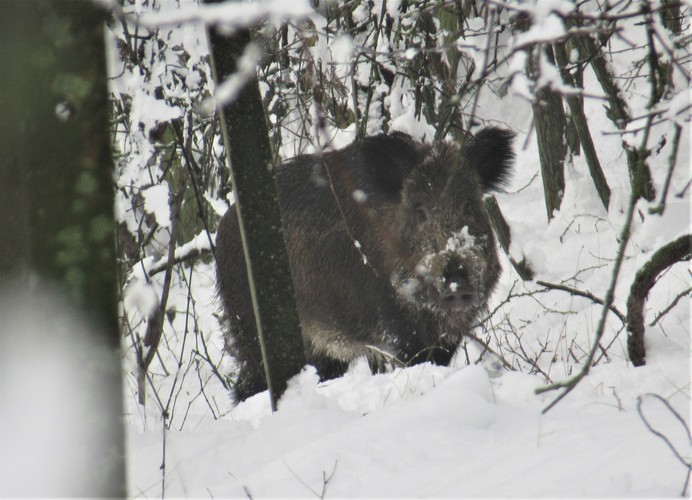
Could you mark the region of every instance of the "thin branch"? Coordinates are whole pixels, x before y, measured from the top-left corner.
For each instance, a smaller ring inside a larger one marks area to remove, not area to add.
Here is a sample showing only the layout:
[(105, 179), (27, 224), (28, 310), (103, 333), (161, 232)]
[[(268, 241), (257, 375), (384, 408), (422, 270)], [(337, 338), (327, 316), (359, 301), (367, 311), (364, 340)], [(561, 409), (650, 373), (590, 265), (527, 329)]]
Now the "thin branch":
[[(175, 253), (173, 260), (173, 265), (189, 262), (206, 255), (212, 255), (210, 248), (200, 248), (196, 247), (184, 252), (179, 251), (183, 247), (177, 247)], [(168, 259), (166, 258), (154, 263), (154, 264), (146, 269), (146, 275), (151, 277), (167, 269), (168, 265)]]
[[(173, 197), (169, 205), (172, 211), (170, 231), (170, 237), (166, 268), (160, 301), (158, 308), (149, 320), (147, 330), (143, 342), (144, 346), (148, 348), (147, 353), (138, 359), (139, 370), (140, 372), (139, 378), (140, 382), (144, 382), (144, 377), (157, 351), (162, 336), (166, 309), (170, 290), (173, 271), (175, 251), (175, 243), (178, 224), (180, 220), (180, 208), (184, 194), (186, 178), (185, 171), (183, 171), (177, 193)], [(144, 404), (145, 400), (145, 395), (144, 384), (140, 383), (140, 404)]]
[[(547, 288), (557, 290), (564, 291), (574, 296), (578, 296), (586, 298), (597, 304), (601, 305), (605, 304), (603, 300), (593, 295), (589, 292), (585, 292), (577, 289), (558, 284), (555, 284), (539, 280), (536, 283)], [(614, 306), (610, 304), (609, 310), (613, 313), (624, 323), (626, 322), (625, 315)]]
[[(687, 468), (687, 475), (682, 489), (681, 496), (685, 496), (689, 482), (690, 476), (692, 472), (692, 463), (685, 459), (677, 449), (663, 433), (656, 430), (644, 416), (642, 407), (644, 401), (642, 396), (638, 396), (637, 401), (637, 410), (640, 417), (647, 428), (651, 433), (662, 439), (673, 453), (676, 458)], [(654, 398), (663, 404), (681, 424), (687, 435), (688, 442), (692, 443), (692, 436), (689, 428), (687, 424), (680, 414), (671, 406), (669, 402), (657, 394), (648, 393), (643, 396)]]
[[(202, 201), (202, 196), (195, 177), (195, 172), (200, 172), (201, 169), (194, 158), (185, 142), (181, 127), (181, 119), (176, 119), (171, 122), (177, 138), (185, 164), (189, 172), (189, 178), (191, 182), (197, 203), (199, 209), (197, 213), (204, 226), (209, 243), (211, 253), (215, 256), (215, 249), (206, 215), (205, 205)], [(189, 134), (188, 137), (191, 138), (193, 134)], [(192, 123), (192, 117), (190, 117), (190, 123)]]
[[(483, 65), (481, 69), (480, 75), (476, 81), (481, 82), (487, 77), (490, 57), (490, 51), (493, 29), (495, 24), (496, 8), (490, 8), (490, 18), (487, 24), (489, 27), (487, 33), (487, 39), (483, 59)], [(480, 95), (480, 87), (475, 97), (469, 118), (468, 128), (471, 129), (472, 126), (476, 124), (476, 111)]]
[(505, 368), (512, 371), (516, 371), (515, 370), (512, 365), (501, 355), (495, 351), (485, 342), (472, 333), (469, 333), (465, 335), (480, 345), (486, 351), (497, 357), (497, 358)]
[(662, 311), (661, 311), (649, 325), (651, 327), (655, 326), (662, 317), (675, 307), (680, 300), (684, 297), (689, 296), (692, 292), (692, 287), (689, 287), (678, 294), (672, 302)]
[(672, 149), (668, 160), (669, 166), (659, 204), (655, 207), (650, 208), (649, 213), (662, 215), (665, 209), (667, 196), (669, 189), (673, 171), (676, 165), (682, 127), (676, 123), (675, 128), (675, 132)]

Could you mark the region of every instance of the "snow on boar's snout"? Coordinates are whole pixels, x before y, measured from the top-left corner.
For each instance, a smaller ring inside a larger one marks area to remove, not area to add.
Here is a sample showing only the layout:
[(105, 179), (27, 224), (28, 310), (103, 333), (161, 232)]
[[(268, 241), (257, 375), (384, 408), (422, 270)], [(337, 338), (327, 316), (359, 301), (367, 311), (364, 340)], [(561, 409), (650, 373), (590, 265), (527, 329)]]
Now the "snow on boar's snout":
[[(461, 340), (481, 314), (501, 272), (493, 233), (482, 205), (483, 193), (501, 187), (508, 179), (513, 161), (511, 132), (495, 128), (484, 129), (461, 145), (446, 142), (424, 145), (401, 133), (364, 138), (343, 149), (317, 155), (300, 155), (277, 168), (277, 182), (286, 242), (308, 361), (316, 367), (323, 379), (343, 375), (351, 360), (365, 355), (378, 368), (383, 359), (407, 364), (428, 361), (448, 365)], [(238, 363), (235, 397), (242, 400), (266, 388), (235, 211), (232, 207), (220, 222), (217, 239), (217, 283), (224, 312), (226, 345)]]
[(449, 238), (448, 243), (442, 251), (428, 254), (415, 264), (412, 275), (401, 273), (395, 274), (392, 281), (403, 299), (421, 307), (438, 308), (450, 315), (450, 320), (454, 322), (454, 315), (470, 309), (482, 307), (488, 295), (487, 277), (493, 278), (487, 274), (487, 268), (495, 262), (488, 262), (488, 255), (482, 252), (480, 246), (475, 245), (475, 238), (468, 234), (467, 225), (462, 230)]

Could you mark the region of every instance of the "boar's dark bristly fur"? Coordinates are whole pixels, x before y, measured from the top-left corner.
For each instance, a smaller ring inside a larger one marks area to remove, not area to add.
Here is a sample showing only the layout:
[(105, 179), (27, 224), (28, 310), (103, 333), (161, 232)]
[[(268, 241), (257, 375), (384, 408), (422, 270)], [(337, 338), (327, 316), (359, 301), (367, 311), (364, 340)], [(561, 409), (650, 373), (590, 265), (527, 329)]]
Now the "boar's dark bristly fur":
[[(323, 379), (341, 376), (354, 358), (366, 356), (374, 367), (389, 359), (408, 364), (428, 361), (448, 365), (461, 340), (479, 318), (501, 273), (493, 232), (482, 205), (482, 193), (505, 186), (513, 165), (512, 132), (490, 127), (469, 138), (463, 146), (442, 142), (426, 146), (401, 133), (375, 136), (358, 141), (341, 150), (315, 155), (300, 155), (277, 168), (277, 181), (286, 242), (308, 361), (315, 366)], [(237, 400), (242, 400), (266, 388), (235, 210), (231, 207), (220, 223), (217, 239), (217, 272), (218, 288), (227, 324), (225, 343), (240, 367), (234, 391)]]

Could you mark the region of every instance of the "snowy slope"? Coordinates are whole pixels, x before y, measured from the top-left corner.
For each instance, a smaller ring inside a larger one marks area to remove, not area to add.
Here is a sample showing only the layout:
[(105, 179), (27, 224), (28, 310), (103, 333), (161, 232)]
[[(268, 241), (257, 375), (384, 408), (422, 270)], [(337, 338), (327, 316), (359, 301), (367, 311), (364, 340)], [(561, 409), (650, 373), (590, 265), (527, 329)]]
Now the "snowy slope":
[[(536, 397), (532, 390), (543, 382), (536, 376), (507, 372), (490, 379), (485, 369), (476, 365), (458, 369), (423, 365), (371, 377), (364, 367), (328, 384), (319, 384), (310, 369), (299, 376), (273, 416), (266, 393), (245, 402), (220, 421), (202, 417), (185, 431), (167, 431), (165, 492), (167, 497), (314, 497), (326, 492), (326, 497), (477, 497), (634, 496), (657, 497), (679, 495), (687, 472), (663, 441), (649, 433), (636, 410), (636, 396), (650, 392), (663, 395), (683, 412), (689, 407), (687, 353), (634, 370), (620, 363), (596, 369), (569, 398), (543, 416), (540, 411), (551, 396)], [(161, 489), (162, 434), (155, 424), (143, 434), (130, 427), (130, 492), (147, 497), (159, 496)], [(644, 416), (688, 458), (691, 452), (689, 439), (678, 421), (654, 398), (645, 398), (643, 406)]]

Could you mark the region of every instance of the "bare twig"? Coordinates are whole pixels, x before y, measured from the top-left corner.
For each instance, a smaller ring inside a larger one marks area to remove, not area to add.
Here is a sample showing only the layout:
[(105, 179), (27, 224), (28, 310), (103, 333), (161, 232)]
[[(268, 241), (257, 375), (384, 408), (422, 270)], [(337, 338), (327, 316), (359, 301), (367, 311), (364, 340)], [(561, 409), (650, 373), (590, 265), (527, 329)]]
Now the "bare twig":
[(329, 483), (331, 481), (335, 474), (338, 463), (338, 461), (335, 461), (334, 466), (328, 477), (326, 471), (322, 471), (323, 477), (323, 482), (321, 491), (319, 492), (314, 489), (292, 470), (286, 462), (284, 462), (284, 465), (295, 478), (316, 497), (322, 499), (326, 498), (326, 494)]
[[(642, 396), (638, 396), (637, 401), (637, 410), (640, 417), (649, 431), (664, 441), (677, 459), (687, 468), (687, 472), (684, 484), (681, 492), (681, 496), (685, 497), (692, 471), (692, 461), (685, 459), (668, 437), (661, 432), (655, 429), (651, 423), (644, 417), (643, 406), (644, 400)], [(680, 414), (673, 408), (667, 400), (656, 394), (648, 393), (643, 397), (653, 398), (662, 403), (682, 426), (688, 438), (688, 444), (692, 445), (692, 435), (687, 424)]]
[(661, 320), (663, 316), (673, 309), (682, 298), (689, 296), (692, 292), (692, 287), (689, 287), (678, 294), (670, 304), (663, 310), (659, 313), (649, 325), (653, 327)]
[[(539, 280), (536, 283), (547, 288), (557, 290), (564, 291), (574, 296), (578, 296), (586, 298), (597, 304), (601, 305), (605, 304), (603, 300), (588, 292), (583, 291), (560, 284), (555, 284)], [(625, 315), (614, 306), (610, 304), (609, 310), (619, 318), (625, 324)]]
[[(144, 381), (144, 375), (147, 371), (157, 351), (162, 336), (166, 310), (171, 284), (173, 270), (175, 251), (175, 243), (178, 223), (180, 218), (180, 206), (185, 188), (185, 176), (183, 173), (178, 191), (172, 198), (169, 206), (171, 207), (171, 215), (170, 238), (168, 250), (167, 264), (159, 306), (154, 315), (149, 320), (147, 331), (143, 340), (143, 345), (149, 349), (138, 359), (138, 363), (140, 372), (140, 382)], [(145, 404), (145, 392), (143, 382), (140, 386), (140, 404)]]
[[(206, 206), (202, 200), (202, 196), (195, 177), (195, 174), (202, 171), (191, 153), (191, 146), (185, 142), (181, 125), (181, 119), (171, 121), (175, 132), (188, 173), (198, 206), (198, 215), (202, 222), (208, 239), (210, 250), (213, 256), (215, 253), (214, 243), (212, 239), (205, 208)], [(188, 120), (190, 124), (193, 124), (191, 115)], [(190, 132), (187, 137), (191, 139), (192, 135)]]
[[(177, 247), (175, 253), (173, 260), (173, 265), (192, 262), (201, 257), (212, 254), (211, 250), (207, 248), (193, 248), (183, 252), (179, 252), (180, 247)], [(152, 266), (146, 269), (146, 274), (151, 277), (167, 269), (168, 265), (168, 259), (166, 258), (154, 263)]]
[(663, 214), (664, 210), (665, 210), (666, 200), (669, 189), (673, 171), (676, 165), (677, 156), (680, 140), (682, 128), (679, 124), (675, 124), (675, 134), (673, 140), (672, 150), (669, 157), (669, 166), (661, 196), (661, 198), (657, 206), (650, 208), (649, 212), (652, 214)]
[(488, 343), (482, 340), (471, 332), (465, 335), (478, 344), (483, 347), (483, 349), (491, 354), (496, 357), (505, 368), (509, 370), (514, 371), (514, 369), (510, 363), (500, 354), (491, 348)]

